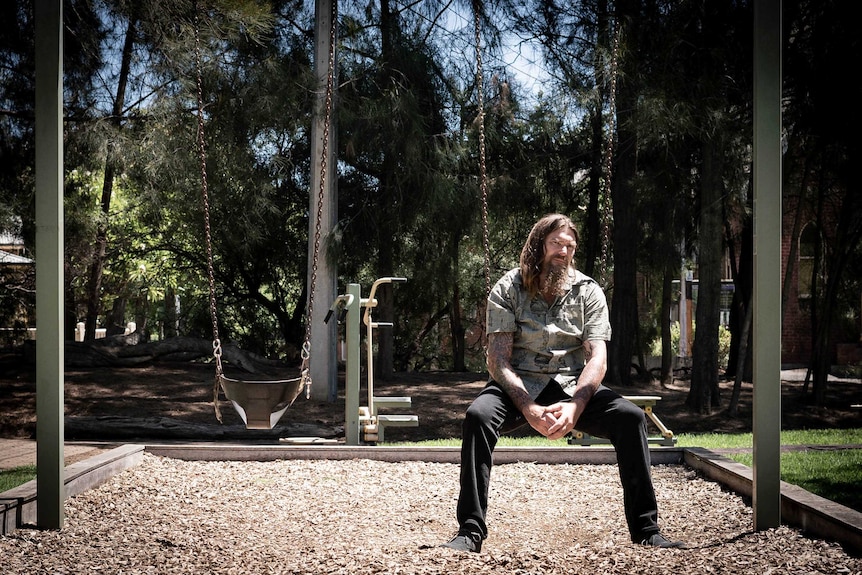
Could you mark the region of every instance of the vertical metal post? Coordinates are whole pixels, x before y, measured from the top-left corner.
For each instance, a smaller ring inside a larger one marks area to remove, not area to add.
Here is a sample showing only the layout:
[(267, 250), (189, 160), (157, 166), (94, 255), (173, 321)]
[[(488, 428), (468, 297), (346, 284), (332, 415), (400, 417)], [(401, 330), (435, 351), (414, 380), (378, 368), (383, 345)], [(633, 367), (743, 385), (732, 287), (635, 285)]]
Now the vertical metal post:
[(359, 445), (359, 406), (360, 384), (360, 336), (361, 288), (360, 284), (349, 284), (347, 288), (347, 295), (345, 327), (346, 351), (345, 394), (345, 439), (347, 445)]
[(753, 365), (754, 393), (753, 433), (754, 437), (753, 462), (753, 506), (755, 531), (780, 526), (780, 458), (781, 402), (780, 376), (781, 364), (781, 230), (782, 219), (781, 102), (781, 0), (756, 0), (754, 4), (754, 309)]
[[(314, 238), (317, 210), (321, 209), (321, 241), (318, 262), (318, 272), (314, 295), (314, 302), (334, 302), (337, 292), (337, 269), (334, 261), (327, 257), (328, 242), (337, 220), (337, 201), (335, 175), (335, 141), (334, 130), (330, 128), (327, 158), (326, 183), (323, 205), (318, 207), (318, 193), (320, 186), (320, 173), (324, 131), (326, 90), (329, 68), (330, 32), (332, 23), (333, 3), (338, 0), (316, 0), (314, 61), (318, 92), (314, 118), (312, 125), (311, 156), (312, 161), (309, 220), (309, 239)], [(311, 394), (314, 400), (333, 402), (337, 397), (337, 369), (336, 354), (337, 326), (327, 324), (314, 318), (310, 318), (313, 322), (311, 329), (311, 349), (309, 364), (312, 381)], [(310, 284), (314, 253), (313, 241), (309, 241), (308, 254), (308, 280)], [(333, 118), (335, 115), (335, 99), (333, 98)]]
[(680, 277), (679, 321), (680, 326), (679, 349), (678, 354), (680, 358), (688, 358), (689, 354), (688, 352), (689, 348), (688, 343), (689, 339), (688, 318), (688, 307), (686, 269), (683, 265)]
[(36, 380), (37, 406), (37, 524), (42, 528), (61, 529), (64, 523), (63, 504), (65, 499), (64, 478), (63, 376), (64, 353), (62, 328), (63, 324), (63, 77), (62, 59), (63, 53), (62, 0), (36, 0), (35, 8), (36, 51), (35, 56), (36, 73), (35, 132), (36, 149), (35, 174), (36, 200), (36, 284), (37, 333), (36, 350), (37, 363)]

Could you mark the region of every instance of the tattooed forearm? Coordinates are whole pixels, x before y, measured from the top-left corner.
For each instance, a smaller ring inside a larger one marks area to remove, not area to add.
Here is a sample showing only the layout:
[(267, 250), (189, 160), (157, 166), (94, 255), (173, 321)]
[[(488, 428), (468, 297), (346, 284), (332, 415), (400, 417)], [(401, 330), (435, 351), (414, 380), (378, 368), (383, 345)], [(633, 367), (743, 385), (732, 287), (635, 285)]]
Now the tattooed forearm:
[(490, 375), (494, 380), (498, 380), (501, 376), (502, 368), (511, 368), (510, 361), (513, 345), (514, 333), (493, 333), (489, 335), (487, 358), (487, 363)]
[(490, 375), (506, 392), (515, 404), (521, 410), (532, 401), (523, 384), (521, 379), (513, 369), (510, 362), (512, 353), (514, 333), (491, 333), (489, 337), (487, 357), (487, 364)]
[(575, 392), (572, 400), (585, 406), (591, 398), (602, 382), (606, 373), (607, 365), (607, 351), (606, 342), (598, 340), (594, 341), (583, 341), (583, 348), (585, 359), (585, 366), (578, 379), (578, 384)]

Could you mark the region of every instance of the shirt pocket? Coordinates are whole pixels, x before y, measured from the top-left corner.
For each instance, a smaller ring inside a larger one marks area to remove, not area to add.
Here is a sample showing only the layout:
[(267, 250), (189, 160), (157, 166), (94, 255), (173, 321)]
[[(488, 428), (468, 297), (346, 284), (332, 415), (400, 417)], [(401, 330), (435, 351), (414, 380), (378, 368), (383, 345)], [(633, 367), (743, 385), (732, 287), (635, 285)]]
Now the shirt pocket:
[[(552, 321), (559, 331), (560, 337), (565, 339), (574, 338), (580, 340), (583, 335), (585, 311), (585, 303), (582, 297), (578, 297), (567, 300), (556, 308), (556, 312)], [(565, 342), (570, 344), (573, 342)]]

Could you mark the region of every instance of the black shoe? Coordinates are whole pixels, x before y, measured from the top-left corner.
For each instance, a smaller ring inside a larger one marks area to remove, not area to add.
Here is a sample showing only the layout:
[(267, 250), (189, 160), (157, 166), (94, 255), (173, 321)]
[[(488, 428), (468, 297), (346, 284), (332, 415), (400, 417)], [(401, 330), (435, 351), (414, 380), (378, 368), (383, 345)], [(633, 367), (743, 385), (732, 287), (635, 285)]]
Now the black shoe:
[(658, 547), (661, 548), (679, 548), (684, 547), (684, 543), (681, 541), (671, 541), (667, 539), (660, 533), (656, 532), (644, 539), (640, 543), (641, 545)]
[(482, 540), (481, 535), (468, 531), (459, 531), (457, 535), (448, 542), (441, 545), (441, 547), (445, 547), (461, 551), (465, 551), (477, 553), (481, 552)]

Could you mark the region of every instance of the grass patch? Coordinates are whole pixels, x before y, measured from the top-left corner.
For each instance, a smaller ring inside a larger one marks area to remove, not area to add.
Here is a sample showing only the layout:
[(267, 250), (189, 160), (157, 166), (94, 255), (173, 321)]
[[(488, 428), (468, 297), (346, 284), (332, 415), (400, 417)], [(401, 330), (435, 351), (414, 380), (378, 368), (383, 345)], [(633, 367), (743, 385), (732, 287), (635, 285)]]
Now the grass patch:
[(31, 465), (12, 468), (8, 470), (0, 471), (0, 492), (8, 490), (23, 484), (31, 480), (36, 478), (36, 466)]
[[(857, 488), (862, 482), (862, 449), (822, 450), (784, 451), (780, 454), (780, 478), (785, 482), (796, 485), (812, 493), (862, 512), (862, 492)], [(851, 429), (793, 430), (781, 432), (781, 444), (785, 446), (804, 445), (862, 445), (862, 428)], [(702, 447), (708, 449), (751, 449), (753, 445), (753, 434), (681, 434), (678, 438), (678, 447)], [(753, 454), (749, 451), (725, 454), (729, 458), (750, 468), (753, 464)]]
[(862, 512), (862, 494), (858, 488), (862, 481), (862, 450), (846, 450), (797, 452), (781, 453), (781, 478), (787, 482), (856, 510)]
[[(793, 430), (781, 432), (781, 445), (839, 445), (862, 444), (862, 428), (850, 429)], [(709, 449), (751, 448), (753, 444), (753, 433), (732, 434), (718, 433), (706, 433), (704, 434), (681, 434), (677, 436), (677, 447), (700, 447)], [(502, 436), (497, 445), (503, 447), (532, 447), (567, 446), (567, 439), (552, 441), (538, 435), (523, 437)], [(458, 447), (461, 443), (460, 438), (427, 440), (418, 442), (400, 442), (386, 443), (392, 445), (419, 447)]]
[[(849, 429), (792, 430), (781, 431), (781, 445), (862, 445), (862, 428)], [(702, 434), (681, 434), (677, 436), (677, 445), (681, 447), (700, 447), (708, 449), (753, 448), (753, 433), (736, 434), (704, 433)]]
[[(844, 449), (842, 450), (815, 450), (782, 452), (780, 456), (781, 466), (780, 476), (781, 480), (800, 487), (810, 492), (858, 511), (862, 512), (862, 492), (858, 489), (862, 481), (862, 449)], [(753, 463), (753, 455), (749, 453), (735, 453), (727, 455), (730, 459), (751, 467)]]

